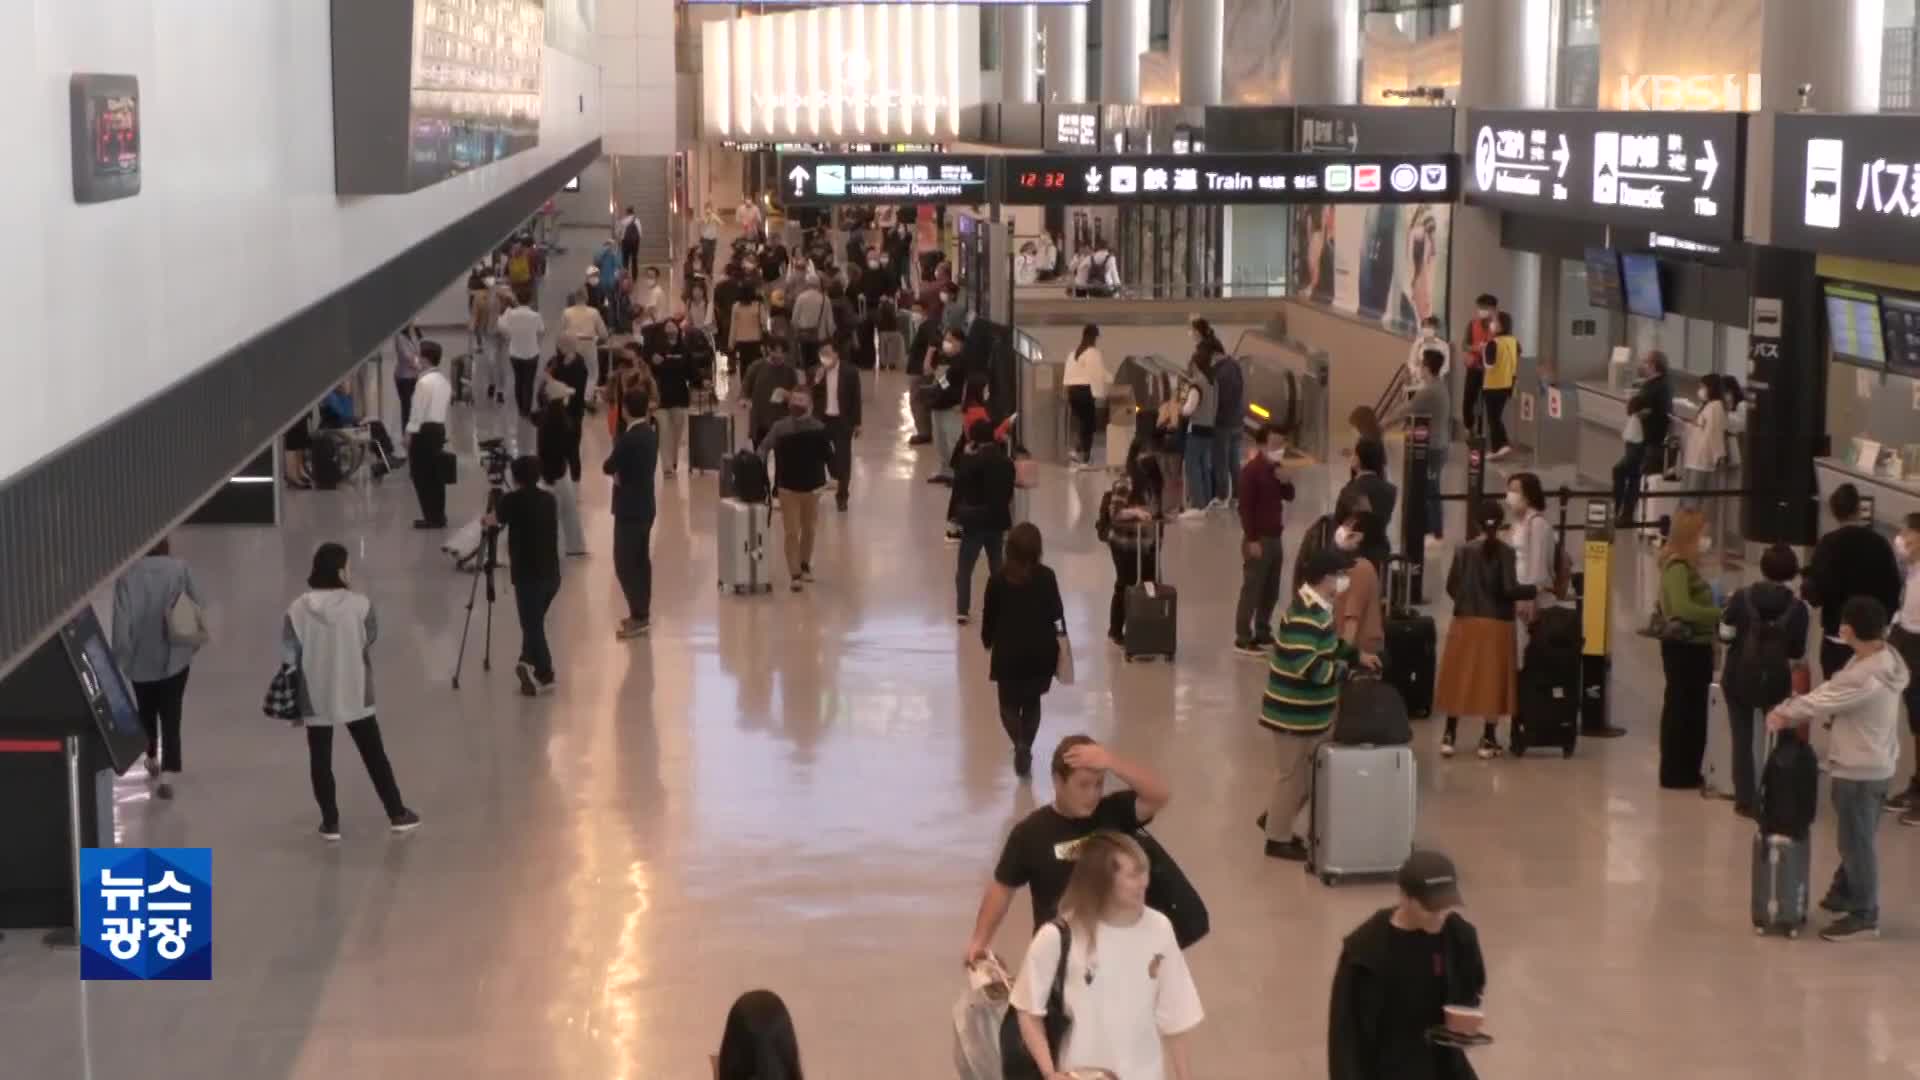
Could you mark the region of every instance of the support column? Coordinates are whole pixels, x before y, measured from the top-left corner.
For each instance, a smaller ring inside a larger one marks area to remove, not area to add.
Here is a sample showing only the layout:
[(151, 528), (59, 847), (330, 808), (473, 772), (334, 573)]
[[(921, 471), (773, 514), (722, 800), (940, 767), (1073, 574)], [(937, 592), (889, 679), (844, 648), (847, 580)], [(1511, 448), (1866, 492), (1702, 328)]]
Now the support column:
[(1819, 4), (1806, 4), (1791, 0), (1764, 0), (1760, 101), (1748, 125), (1747, 235), (1755, 244), (1770, 241), (1773, 127), (1771, 111), (1793, 111), (1800, 108), (1799, 86), (1811, 84), (1810, 105), (1814, 111), (1834, 113), (1870, 113), (1879, 111), (1885, 0), (1828, 0)]
[(1001, 89), (1001, 102), (1007, 104), (1026, 104), (1036, 102), (1035, 41), (1037, 22), (1035, 6), (1029, 4), (1002, 7), (999, 14)]
[(1131, 104), (1139, 101), (1139, 54), (1144, 51), (1144, 40), (1147, 30), (1146, 0), (1103, 0), (1101, 17), (1102, 55), (1101, 101), (1110, 104)]
[(1358, 103), (1361, 5), (1358, 0), (1294, 0), (1286, 38), (1290, 62), (1290, 98), (1300, 105), (1345, 105)]
[(1184, 105), (1216, 105), (1221, 102), (1223, 53), (1224, 0), (1181, 0), (1179, 6), (1178, 45), (1180, 102)]
[(1086, 100), (1087, 50), (1087, 14), (1085, 4), (1050, 4), (1041, 12), (1040, 21), (1046, 40), (1046, 83), (1048, 100), (1056, 102), (1082, 102)]

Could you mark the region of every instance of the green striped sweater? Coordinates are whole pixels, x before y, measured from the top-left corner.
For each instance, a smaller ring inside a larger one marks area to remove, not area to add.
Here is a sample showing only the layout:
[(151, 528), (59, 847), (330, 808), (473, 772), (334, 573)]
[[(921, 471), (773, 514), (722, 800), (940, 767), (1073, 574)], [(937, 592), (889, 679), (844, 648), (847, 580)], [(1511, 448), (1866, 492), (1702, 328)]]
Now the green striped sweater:
[(1355, 649), (1336, 635), (1332, 608), (1304, 587), (1296, 593), (1283, 616), (1269, 661), (1269, 673), (1260, 718), (1262, 725), (1275, 730), (1299, 734), (1315, 734), (1329, 729), (1339, 694), (1339, 681), (1346, 665), (1358, 658)]

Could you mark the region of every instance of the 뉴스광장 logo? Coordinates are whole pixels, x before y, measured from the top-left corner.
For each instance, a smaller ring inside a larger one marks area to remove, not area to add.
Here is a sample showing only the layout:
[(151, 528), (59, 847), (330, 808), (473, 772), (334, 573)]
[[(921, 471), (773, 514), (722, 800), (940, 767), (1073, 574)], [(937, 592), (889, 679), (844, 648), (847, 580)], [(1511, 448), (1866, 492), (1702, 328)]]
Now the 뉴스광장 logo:
[(78, 932), (82, 980), (210, 980), (212, 976), (212, 911), (211, 850), (207, 848), (86, 848), (81, 851), (80, 874), (81, 904)]

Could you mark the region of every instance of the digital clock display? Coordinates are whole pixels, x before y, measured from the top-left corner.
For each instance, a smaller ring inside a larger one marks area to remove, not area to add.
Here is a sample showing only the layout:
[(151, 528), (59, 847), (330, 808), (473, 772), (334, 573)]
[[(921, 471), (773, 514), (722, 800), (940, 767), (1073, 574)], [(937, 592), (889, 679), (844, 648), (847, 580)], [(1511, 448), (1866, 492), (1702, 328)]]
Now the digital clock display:
[(1024, 189), (1039, 191), (1065, 190), (1067, 183), (1067, 173), (1059, 170), (1026, 170), (1019, 173), (1017, 177), (1018, 186)]

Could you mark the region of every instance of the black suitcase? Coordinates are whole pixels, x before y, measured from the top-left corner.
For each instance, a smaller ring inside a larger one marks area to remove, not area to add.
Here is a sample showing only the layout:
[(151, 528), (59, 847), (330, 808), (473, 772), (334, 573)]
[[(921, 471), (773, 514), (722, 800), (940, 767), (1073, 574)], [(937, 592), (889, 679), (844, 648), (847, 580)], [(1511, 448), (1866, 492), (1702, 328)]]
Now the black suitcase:
[[(1122, 639), (1124, 660), (1130, 661), (1161, 656), (1170, 661), (1176, 656), (1177, 646), (1178, 590), (1160, 581), (1160, 568), (1165, 561), (1164, 532), (1157, 523), (1153, 526), (1157, 531), (1155, 577), (1130, 587), (1124, 597), (1125, 621)], [(1140, 547), (1136, 544), (1136, 567), (1141, 567)]]
[(338, 487), (343, 478), (340, 441), (336, 432), (322, 431), (314, 433), (308, 452), (308, 470), (312, 485), (317, 490), (332, 490)]
[(1516, 710), (1513, 717), (1510, 750), (1517, 758), (1533, 747), (1558, 747), (1566, 758), (1572, 756), (1577, 744), (1580, 721), (1580, 695), (1583, 633), (1578, 612), (1572, 608), (1551, 607), (1541, 610), (1529, 631), (1529, 638), (1517, 684)]
[(1383, 659), (1383, 678), (1398, 691), (1410, 718), (1426, 718), (1432, 715), (1438, 643), (1434, 619), (1414, 611), (1409, 601), (1410, 577), (1405, 557), (1395, 556), (1388, 561), (1388, 608), (1384, 623), (1386, 655)]

